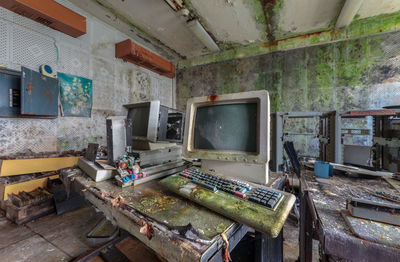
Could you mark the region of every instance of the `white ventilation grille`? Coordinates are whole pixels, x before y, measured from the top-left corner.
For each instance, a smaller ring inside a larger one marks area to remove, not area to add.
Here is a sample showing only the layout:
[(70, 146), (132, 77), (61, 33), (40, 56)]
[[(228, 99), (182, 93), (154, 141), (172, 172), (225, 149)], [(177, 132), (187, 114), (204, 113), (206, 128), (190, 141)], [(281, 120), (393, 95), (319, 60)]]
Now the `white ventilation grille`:
[(29, 153), (30, 151), (35, 153), (46, 152), (55, 152), (57, 149), (56, 129), (57, 131), (56, 120), (44, 119), (0, 119), (0, 140), (2, 145), (0, 148), (0, 155), (14, 154), (19, 153)]
[(51, 37), (55, 37), (57, 31), (54, 30), (49, 27), (42, 24), (26, 17), (19, 15), (15, 13), (12, 13), (12, 20), (14, 23), (23, 27), (29, 31), (33, 30), (35, 31)]
[(90, 63), (89, 54), (85, 52), (82, 52), (78, 49), (73, 48), (68, 45), (60, 44), (59, 47), (60, 52), (60, 56), (59, 71), (62, 72), (68, 72), (68, 74), (72, 74), (87, 78), (90, 78)]
[(22, 27), (13, 24), (12, 29), (12, 62), (29, 67), (36, 70), (43, 64), (48, 64), (54, 67), (55, 69), (57, 61), (57, 50), (53, 40), (35, 32), (29, 31)]
[(0, 20), (0, 63), (2, 64), (6, 64), (9, 59), (8, 58), (8, 38), (9, 40), (8, 33), (8, 27), (7, 23)]

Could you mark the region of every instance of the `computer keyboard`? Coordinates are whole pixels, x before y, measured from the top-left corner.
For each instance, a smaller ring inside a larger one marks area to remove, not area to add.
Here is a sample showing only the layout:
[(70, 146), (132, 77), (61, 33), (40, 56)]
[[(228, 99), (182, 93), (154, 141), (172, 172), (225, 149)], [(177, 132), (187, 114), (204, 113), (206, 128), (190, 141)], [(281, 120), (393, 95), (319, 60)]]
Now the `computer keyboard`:
[(245, 199), (269, 208), (274, 209), (279, 202), (282, 197), (281, 193), (264, 187), (260, 187), (253, 189), (250, 185), (246, 183), (242, 183), (235, 180), (229, 179), (211, 174), (208, 172), (204, 172), (197, 168), (193, 168), (191, 169), (187, 169), (179, 173), (180, 176), (187, 178), (192, 180), (192, 182), (197, 184), (204, 188), (208, 189), (214, 192), (221, 190), (225, 192), (236, 196), (240, 198)]
[(257, 231), (264, 233), (272, 237), (276, 237), (279, 233), (295, 201), (295, 197), (291, 194), (279, 191), (266, 187), (234, 179), (228, 178), (221, 174), (193, 167), (159, 181), (161, 184), (176, 193), (210, 209), (233, 220), (247, 225), (253, 228)]

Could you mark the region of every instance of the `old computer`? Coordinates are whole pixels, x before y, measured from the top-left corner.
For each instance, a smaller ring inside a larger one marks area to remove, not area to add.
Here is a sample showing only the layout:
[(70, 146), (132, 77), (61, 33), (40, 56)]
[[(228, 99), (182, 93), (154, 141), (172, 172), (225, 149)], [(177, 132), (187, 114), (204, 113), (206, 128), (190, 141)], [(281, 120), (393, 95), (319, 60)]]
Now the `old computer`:
[(267, 90), (191, 98), (187, 101), (186, 116), (186, 122), (183, 147), (183, 156), (188, 158), (201, 159), (201, 167), (192, 167), (164, 179), (160, 181), (161, 185), (178, 194), (234, 220), (252, 227), (256, 230), (274, 237), (278, 235), (295, 201), (295, 197), (288, 193), (265, 187), (268, 182), (269, 138), (270, 129), (269, 122), (270, 111), (269, 106), (269, 96)]
[(185, 129), (186, 133), (184, 138), (183, 155), (190, 158), (197, 158), (202, 160), (202, 168), (214, 170), (227, 176), (264, 184), (268, 183), (269, 139), (269, 114), (269, 96), (267, 91), (262, 90), (256, 91), (216, 96), (210, 96), (193, 98), (188, 101), (186, 111), (187, 120)]

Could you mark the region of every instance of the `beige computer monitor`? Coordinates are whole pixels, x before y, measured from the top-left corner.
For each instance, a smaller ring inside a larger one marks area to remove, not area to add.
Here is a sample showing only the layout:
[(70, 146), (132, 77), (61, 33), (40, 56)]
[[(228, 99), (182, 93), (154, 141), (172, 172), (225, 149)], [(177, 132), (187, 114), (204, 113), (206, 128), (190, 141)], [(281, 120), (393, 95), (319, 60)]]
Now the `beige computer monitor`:
[(270, 114), (269, 103), (269, 96), (266, 90), (192, 98), (188, 101), (186, 115), (187, 119), (185, 129), (183, 149), (183, 156), (190, 158), (197, 158), (202, 160), (202, 168), (214, 170), (228, 177), (243, 179), (253, 182), (262, 183), (268, 183), (269, 139), (270, 133), (269, 118)]

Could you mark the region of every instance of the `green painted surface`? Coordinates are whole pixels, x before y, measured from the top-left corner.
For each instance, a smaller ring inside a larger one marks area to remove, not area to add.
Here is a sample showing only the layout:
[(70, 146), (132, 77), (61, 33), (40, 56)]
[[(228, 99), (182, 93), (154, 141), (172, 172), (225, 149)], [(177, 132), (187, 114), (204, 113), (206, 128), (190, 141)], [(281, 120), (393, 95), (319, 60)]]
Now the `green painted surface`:
[(168, 226), (172, 231), (177, 227), (186, 226), (190, 223), (202, 236), (204, 240), (211, 240), (229, 228), (234, 222), (231, 220), (215, 213), (192, 202), (182, 198), (166, 190), (159, 185), (159, 181), (155, 180), (133, 187), (133, 186), (122, 188), (118, 186), (110, 180), (96, 183), (88, 177), (81, 177), (79, 181), (88, 187), (95, 187), (104, 193), (109, 194), (113, 198), (119, 196), (123, 197), (125, 204), (139, 211), (149, 217), (162, 224)]
[[(209, 95), (258, 90), (268, 90), (270, 97), (270, 104), (271, 112), (307, 111), (354, 110), (377, 108), (388, 105), (400, 104), (400, 32), (392, 32), (354, 40), (350, 40), (278, 52), (198, 66), (178, 70), (177, 79), (177, 108), (184, 110), (188, 98)], [(289, 138), (295, 141), (300, 150), (306, 151), (313, 136), (306, 138), (297, 136)], [(309, 128), (311, 124), (315, 127), (315, 123), (299, 122), (286, 132), (305, 129), (309, 133), (314, 133)]]
[(389, 14), (384, 14), (377, 16), (363, 19), (355, 20), (346, 28), (342, 30), (335, 30), (331, 28), (324, 31), (315, 32), (315, 31), (298, 33), (298, 35), (290, 35), (283, 39), (276, 37), (273, 25), (269, 25), (272, 16), (276, 13), (275, 8), (279, 9), (278, 3), (274, 8), (272, 12), (267, 11), (266, 16), (267, 25), (266, 30), (269, 31), (274, 32), (272, 38), (275, 40), (268, 42), (251, 44), (246, 46), (238, 45), (233, 45), (228, 49), (216, 54), (211, 54), (198, 57), (191, 59), (183, 59), (178, 62), (178, 67), (182, 68), (239, 58), (258, 55), (281, 50), (286, 50), (318, 44), (328, 43), (334, 41), (341, 41), (349, 39), (353, 39), (359, 37), (376, 35), (382, 32), (396, 31), (400, 29), (400, 12)]
[(391, 80), (394, 90), (396, 90), (397, 77), (400, 71), (399, 65), (394, 58), (400, 56), (400, 32), (395, 32), (372, 37), (351, 40), (281, 52), (276, 52), (258, 56), (232, 60), (178, 70), (177, 81), (177, 107), (183, 110), (186, 106), (186, 101), (190, 97), (239, 92), (265, 89), (269, 91), (272, 112), (281, 111), (319, 111), (364, 109), (396, 103), (397, 92), (391, 97), (384, 97), (375, 86), (384, 84)]
[[(284, 194), (283, 198), (274, 211), (249, 201), (244, 201), (233, 195), (221, 191), (213, 192), (195, 185), (188, 179), (177, 175), (173, 175), (160, 181), (161, 184), (172, 191), (209, 208), (214, 211), (241, 223), (245, 224), (253, 228), (257, 231), (264, 233), (272, 237), (276, 237), (279, 233), (295, 201), (295, 197), (291, 194), (283, 193)], [(190, 194), (185, 192), (185, 190), (189, 190)]]

